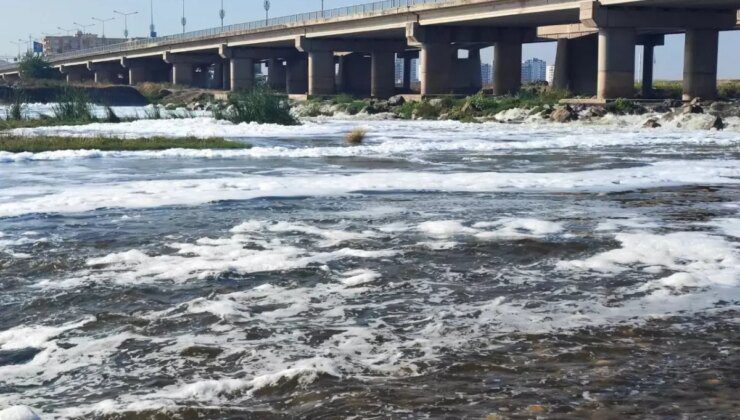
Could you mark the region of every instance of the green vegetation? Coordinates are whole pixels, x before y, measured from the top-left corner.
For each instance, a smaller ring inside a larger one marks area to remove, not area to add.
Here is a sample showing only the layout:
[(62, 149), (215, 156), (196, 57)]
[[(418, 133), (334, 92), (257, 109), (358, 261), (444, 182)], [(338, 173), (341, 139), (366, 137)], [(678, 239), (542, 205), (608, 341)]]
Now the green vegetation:
[(96, 120), (92, 112), (90, 99), (82, 89), (66, 88), (62, 92), (57, 99), (57, 103), (52, 108), (55, 119), (60, 120), (69, 121), (92, 122)]
[(62, 74), (57, 71), (40, 55), (30, 52), (21, 58), (19, 65), (19, 69), (22, 79), (60, 79)]
[(163, 150), (176, 148), (185, 149), (242, 149), (251, 148), (248, 144), (229, 141), (222, 138), (211, 138), (201, 139), (192, 137), (182, 138), (166, 138), (162, 137), (126, 139), (106, 137), (78, 138), (47, 136), (33, 137), (5, 135), (0, 135), (0, 151), (15, 153), (28, 152), (35, 153), (51, 151), (70, 150), (130, 151)]
[(287, 96), (277, 94), (266, 87), (260, 85), (251, 91), (233, 94), (230, 98), (228, 108), (224, 110), (220, 109), (214, 112), (214, 118), (226, 120), (236, 124), (245, 122), (248, 123), (254, 122), (264, 124), (264, 123), (286, 125), (297, 125), (298, 121), (291, 115), (289, 102)]
[(25, 105), (25, 96), (23, 91), (14, 89), (13, 91), (12, 100), (8, 108), (7, 113), (7, 119), (11, 121), (20, 121), (24, 119), (23, 112)]
[(619, 115), (626, 115), (643, 113), (644, 108), (632, 101), (623, 98), (619, 98), (614, 101), (606, 105), (605, 108), (608, 112)]
[(479, 118), (491, 117), (503, 111), (514, 108), (534, 109), (547, 105), (553, 106), (563, 99), (569, 97), (569, 93), (564, 91), (548, 90), (537, 91), (531, 90), (525, 90), (516, 95), (495, 97), (480, 92), (466, 98), (447, 97), (417, 102), (406, 102), (394, 110), (403, 118), (436, 119), (444, 115), (450, 119), (471, 122)]

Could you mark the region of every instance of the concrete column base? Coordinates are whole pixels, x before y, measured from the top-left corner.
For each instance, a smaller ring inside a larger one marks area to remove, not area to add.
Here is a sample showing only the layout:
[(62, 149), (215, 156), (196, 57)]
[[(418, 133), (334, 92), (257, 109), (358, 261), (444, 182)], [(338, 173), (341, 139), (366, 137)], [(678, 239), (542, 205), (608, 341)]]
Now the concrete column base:
[(308, 65), (307, 58), (303, 57), (297, 58), (290, 58), (287, 60), (286, 73), (286, 90), (288, 94), (306, 94), (308, 91)]
[(494, 67), (493, 94), (500, 95), (513, 94), (519, 91), (521, 87), (522, 67), (522, 41), (502, 41), (496, 43), (494, 49)]
[(230, 67), (229, 71), (230, 79), (230, 91), (249, 90), (254, 87), (255, 74), (254, 67), (254, 60), (250, 58), (232, 58), (230, 61)]
[(453, 89), (454, 93), (465, 94), (474, 94), (482, 90), (482, 84), (481, 61), (480, 49), (476, 48), (468, 48), (468, 58), (459, 59), (455, 50), (453, 53), (455, 63), (453, 73), (456, 77), (453, 77)]
[(591, 96), (596, 95), (598, 64), (598, 35), (592, 35), (579, 38), (558, 40), (555, 67), (555, 72), (552, 87), (553, 89), (566, 90), (574, 94)]
[(308, 53), (308, 92), (309, 96), (313, 96), (334, 95), (336, 91), (335, 84), (335, 70), (334, 55), (332, 51), (312, 51)]
[(719, 34), (717, 30), (701, 30), (691, 29), (686, 32), (685, 42), (683, 88), (683, 100), (690, 100), (697, 97), (704, 99), (714, 99), (718, 97), (717, 88), (718, 50)]
[(371, 55), (371, 96), (377, 98), (388, 98), (394, 95), (395, 91), (395, 54), (391, 52), (382, 51), (384, 52), (373, 52)]
[(439, 95), (452, 93), (452, 67), (454, 50), (450, 44), (446, 43), (422, 43), (420, 57), (421, 65), (420, 74), (421, 84), (421, 95)]
[(597, 95), (599, 99), (630, 98), (634, 97), (635, 73), (635, 58), (636, 33), (634, 28), (600, 28), (599, 33), (598, 71), (597, 82)]

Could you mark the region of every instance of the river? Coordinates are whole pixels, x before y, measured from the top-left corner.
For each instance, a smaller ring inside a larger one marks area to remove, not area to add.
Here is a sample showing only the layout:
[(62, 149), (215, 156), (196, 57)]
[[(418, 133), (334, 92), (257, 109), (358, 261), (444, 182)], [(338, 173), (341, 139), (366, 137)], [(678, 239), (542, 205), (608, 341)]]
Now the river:
[[(156, 414), (184, 418), (396, 417), (469, 418), (584, 417), (729, 418), (738, 413), (740, 270), (740, 136), (736, 131), (648, 130), (631, 125), (539, 124), (463, 124), (455, 122), (311, 120), (298, 127), (232, 125), (203, 118), (48, 129), (56, 134), (221, 135), (254, 145), (250, 150), (213, 151), (0, 153), (0, 407), (27, 406), (44, 418), (147, 418)], [(369, 131), (362, 146), (347, 146), (342, 136), (359, 125)]]

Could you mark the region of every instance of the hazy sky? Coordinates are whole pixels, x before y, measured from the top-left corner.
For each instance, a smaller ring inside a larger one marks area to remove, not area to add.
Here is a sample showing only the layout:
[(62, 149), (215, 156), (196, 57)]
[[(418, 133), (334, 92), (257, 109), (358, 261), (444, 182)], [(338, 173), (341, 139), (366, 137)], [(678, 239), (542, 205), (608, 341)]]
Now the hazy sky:
[[(57, 27), (75, 28), (74, 21), (84, 25), (96, 23), (91, 17), (104, 19), (116, 17), (115, 21), (106, 23), (106, 33), (108, 37), (123, 37), (124, 23), (122, 17), (114, 14), (113, 10), (124, 12), (139, 11), (139, 15), (129, 16), (129, 29), (131, 36), (147, 36), (150, 19), (150, 0), (0, 0), (0, 58), (16, 56), (18, 47), (10, 42), (20, 39), (28, 40), (29, 34), (36, 38), (42, 38), (44, 33), (57, 34), (62, 32)], [(683, 35), (668, 36), (665, 46), (656, 48), (656, 79), (681, 79), (683, 60)], [(218, 14), (222, 0), (186, 0), (187, 31), (220, 26)], [(719, 78), (740, 78), (740, 56), (735, 52), (740, 51), (740, 31), (721, 33), (720, 44)], [(155, 24), (160, 35), (164, 35), (181, 32), (180, 20), (182, 11), (182, 0), (154, 0)], [(226, 24), (239, 23), (264, 18), (263, 0), (223, 0), (226, 11)], [(320, 9), (322, 0), (271, 0), (270, 16), (281, 16)], [(524, 58), (538, 57), (552, 63), (554, 59), (555, 49), (554, 43), (526, 45), (524, 49)], [(360, 0), (325, 0), (325, 8), (332, 8), (369, 2)], [(102, 26), (98, 23), (87, 31), (100, 33)], [(484, 51), (484, 60), (491, 60), (491, 51)]]

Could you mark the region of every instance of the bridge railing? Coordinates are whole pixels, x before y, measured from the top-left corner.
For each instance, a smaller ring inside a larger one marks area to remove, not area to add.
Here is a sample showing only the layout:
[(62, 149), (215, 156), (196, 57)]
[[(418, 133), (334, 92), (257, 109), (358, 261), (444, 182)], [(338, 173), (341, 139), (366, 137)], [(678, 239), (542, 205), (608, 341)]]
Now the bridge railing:
[[(228, 36), (261, 29), (267, 29), (286, 25), (305, 24), (325, 20), (386, 11), (397, 9), (402, 9), (420, 5), (453, 3), (459, 0), (384, 0), (375, 2), (337, 8), (259, 20), (226, 26), (153, 38), (141, 39), (58, 54), (51, 54), (47, 57), (53, 62), (62, 61), (94, 55), (122, 52), (166, 45), (175, 44), (207, 38), (222, 36)], [(15, 68), (15, 63), (10, 65), (0, 66), (0, 70)]]

